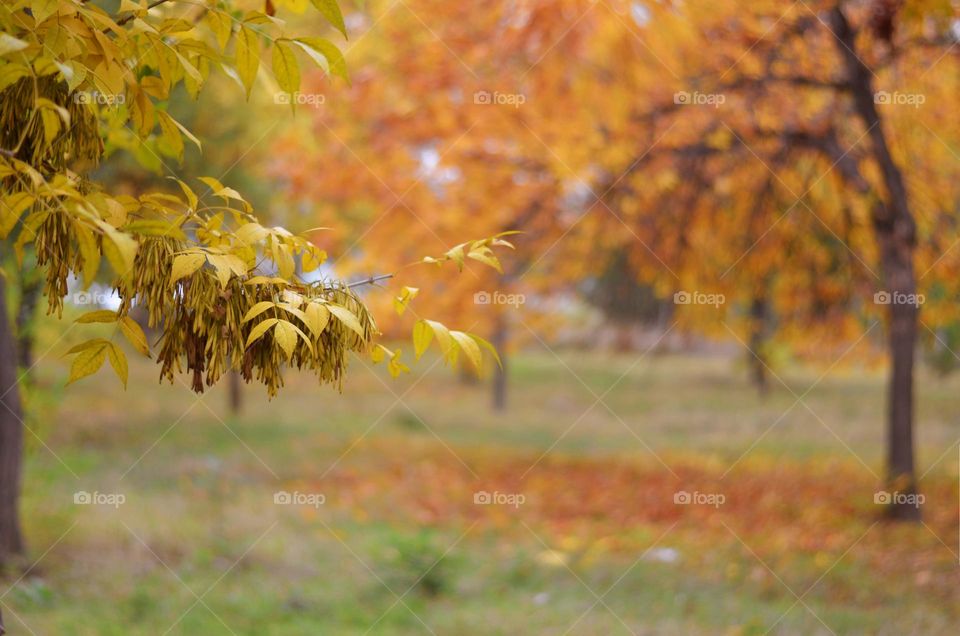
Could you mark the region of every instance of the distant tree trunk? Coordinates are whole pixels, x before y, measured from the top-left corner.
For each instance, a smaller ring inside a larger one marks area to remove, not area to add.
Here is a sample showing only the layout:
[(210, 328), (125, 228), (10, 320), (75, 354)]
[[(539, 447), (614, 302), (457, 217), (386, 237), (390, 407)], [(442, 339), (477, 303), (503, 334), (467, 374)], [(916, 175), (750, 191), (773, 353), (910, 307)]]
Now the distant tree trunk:
[(502, 364), (495, 367), (492, 382), (492, 406), (494, 411), (501, 412), (506, 409), (507, 397), (507, 369), (508, 361), (506, 347), (508, 334), (506, 318), (501, 311), (497, 316), (491, 344), (496, 348)]
[(478, 384), (478, 377), (476, 372), (469, 365), (460, 365), (458, 374), (459, 382), (463, 385), (470, 386)]
[(16, 328), (18, 361), (20, 368), (27, 372), (33, 367), (34, 338), (33, 323), (42, 289), (41, 279), (32, 272), (21, 272), (20, 281), (20, 297), (16, 315)]
[[(845, 62), (848, 83), (856, 110), (871, 138), (872, 152), (879, 166), (886, 190), (887, 200), (874, 205), (872, 219), (878, 243), (887, 292), (891, 295), (889, 341), (891, 359), (887, 419), (887, 479), (889, 487), (902, 493), (915, 494), (917, 486), (915, 474), (913, 424), (913, 375), (919, 307), (909, 301), (916, 292), (914, 257), (916, 242), (916, 223), (910, 210), (906, 189), (901, 172), (891, 156), (881, 120), (875, 106), (871, 72), (856, 53), (856, 37), (840, 6), (832, 8), (833, 28), (839, 52)], [(889, 518), (901, 520), (919, 520), (919, 508), (901, 499), (887, 508)]]
[(242, 379), (238, 371), (231, 370), (228, 374), (228, 390), (229, 412), (233, 417), (239, 415), (242, 409)]
[(20, 526), (18, 505), (20, 492), (23, 442), (23, 413), (17, 381), (18, 371), (16, 349), (16, 339), (7, 309), (6, 296), (6, 280), (0, 275), (0, 567), (7, 565), (13, 557), (22, 553), (24, 548)]
[(768, 302), (764, 294), (756, 294), (751, 302), (750, 313), (750, 348), (749, 359), (753, 384), (761, 396), (765, 396), (768, 391), (768, 380), (766, 350), (766, 342), (768, 307)]

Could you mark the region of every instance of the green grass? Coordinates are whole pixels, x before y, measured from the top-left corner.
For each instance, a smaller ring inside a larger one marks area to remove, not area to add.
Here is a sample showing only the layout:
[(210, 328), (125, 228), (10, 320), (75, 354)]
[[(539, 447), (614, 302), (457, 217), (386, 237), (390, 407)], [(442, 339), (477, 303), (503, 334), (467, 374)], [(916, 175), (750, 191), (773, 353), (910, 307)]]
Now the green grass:
[[(9, 574), (1, 604), (10, 633), (99, 635), (174, 634), (403, 634), (642, 634), (817, 634), (849, 634), (952, 633), (958, 617), (956, 560), (924, 528), (885, 528), (862, 545), (888, 541), (905, 547), (879, 562), (866, 557), (883, 551), (845, 553), (852, 540), (838, 540), (828, 553), (762, 546), (742, 545), (720, 525), (737, 521), (727, 516), (687, 517), (672, 531), (669, 519), (629, 522), (617, 520), (617, 505), (548, 521), (553, 504), (533, 504), (515, 511), (443, 512), (457, 498), (450, 491), (492, 478), (496, 466), (531, 467), (530, 479), (567, 474), (551, 467), (580, 461), (599, 482), (614, 465), (636, 465), (652, 474), (683, 462), (727, 468), (755, 444), (730, 477), (745, 480), (757, 466), (831, 467), (833, 461), (870, 486), (882, 467), (883, 379), (876, 371), (834, 369), (797, 406), (795, 396), (777, 383), (763, 400), (750, 387), (736, 362), (720, 358), (612, 355), (577, 351), (539, 351), (511, 359), (510, 408), (505, 414), (492, 414), (485, 385), (465, 385), (441, 365), (419, 364), (412, 375), (393, 382), (358, 360), (343, 396), (294, 375), (280, 398), (268, 402), (258, 388), (245, 386), (243, 415), (229, 417), (223, 387), (198, 398), (181, 386), (154, 386), (157, 370), (147, 363), (132, 364), (131, 390), (123, 393), (106, 373), (67, 390), (44, 439), (29, 455), (23, 509), (33, 571), (21, 581)], [(919, 470), (953, 500), (936, 504), (955, 512), (956, 456), (933, 465), (956, 438), (955, 408), (960, 379), (921, 378)], [(817, 527), (855, 537), (871, 528), (874, 512), (859, 494), (853, 512)], [(319, 487), (329, 500), (318, 508), (273, 505), (276, 490), (311, 492)], [(781, 377), (800, 396), (821, 378), (819, 369), (788, 368)], [(120, 508), (74, 505), (73, 492), (123, 493)], [(675, 563), (639, 557), (655, 543), (680, 555)], [(592, 547), (620, 541), (615, 549), (562, 548), (565, 535)], [(44, 361), (43, 382), (55, 383), (64, 370)], [(788, 514), (815, 514), (818, 506), (795, 500)], [(956, 514), (936, 527), (953, 528), (945, 543), (956, 545)], [(640, 481), (629, 491), (640, 498), (651, 485)], [(916, 582), (923, 572), (938, 583), (933, 589)], [(568, 490), (561, 477), (556, 496)]]

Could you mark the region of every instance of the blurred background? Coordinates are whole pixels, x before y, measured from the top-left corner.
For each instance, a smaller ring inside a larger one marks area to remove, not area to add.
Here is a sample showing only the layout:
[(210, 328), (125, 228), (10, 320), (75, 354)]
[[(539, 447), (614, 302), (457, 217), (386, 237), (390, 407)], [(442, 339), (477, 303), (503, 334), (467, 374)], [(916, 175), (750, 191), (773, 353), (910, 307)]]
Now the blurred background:
[[(28, 428), (22, 512), (34, 568), (2, 586), (5, 627), (14, 634), (948, 634), (960, 619), (960, 521), (958, 515), (960, 204), (960, 4), (951, 0), (748, 1), (742, 0), (490, 0), (479, 4), (424, 0), (346, 0), (343, 62), (303, 74), (300, 93), (282, 93), (264, 73), (249, 103), (228, 76), (194, 102), (185, 93), (171, 96), (170, 113), (204, 139), (203, 150), (172, 148), (119, 135), (106, 141), (109, 158), (96, 174), (116, 192), (165, 187), (171, 174), (210, 175), (242, 192), (271, 223), (305, 232), (331, 255), (324, 272), (351, 280), (402, 272), (364, 290), (388, 342), (406, 351), (411, 371), (395, 380), (365, 357), (355, 357), (341, 393), (290, 370), (276, 399), (234, 377), (198, 397), (183, 382), (156, 385), (157, 366), (133, 355), (127, 392), (107, 370), (66, 389), (65, 351), (97, 329), (71, 322), (90, 307), (116, 307), (109, 280), (71, 296), (63, 321), (49, 316), (30, 271), (11, 285)], [(450, 370), (438, 355), (413, 361), (410, 329), (420, 314), (491, 340), (503, 361), (480, 372)], [(407, 266), (469, 239), (508, 231), (516, 249), (502, 255), (503, 273), (468, 260), (462, 272)], [(303, 0), (267, 0), (278, 17), (341, 42)], [(403, 317), (391, 310), (402, 284), (422, 290)], [(178, 18), (192, 4), (173, 0), (159, 10)]]

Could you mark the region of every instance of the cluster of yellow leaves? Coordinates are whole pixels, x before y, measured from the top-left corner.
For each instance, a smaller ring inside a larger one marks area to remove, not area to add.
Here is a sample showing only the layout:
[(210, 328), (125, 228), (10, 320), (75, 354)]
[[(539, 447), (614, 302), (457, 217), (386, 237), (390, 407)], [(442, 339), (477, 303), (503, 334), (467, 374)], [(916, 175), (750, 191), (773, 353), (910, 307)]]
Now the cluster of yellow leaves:
[[(60, 312), (71, 273), (81, 273), (85, 287), (100, 274), (102, 259), (107, 261), (122, 302), (119, 312), (87, 313), (80, 322), (113, 322), (139, 352), (151, 354), (145, 335), (127, 313), (136, 303), (147, 307), (150, 325), (161, 329), (160, 362), (166, 377), (184, 366), (194, 373), (194, 390), (214, 382), (227, 365), (264, 382), (272, 393), (280, 384), (280, 361), (315, 369), (323, 382), (340, 380), (346, 350), (364, 351), (377, 331), (365, 307), (346, 285), (336, 281), (305, 283), (300, 275), (319, 269), (328, 255), (303, 236), (260, 224), (243, 195), (210, 176), (199, 179), (216, 201), (209, 203), (183, 180), (175, 179), (181, 193), (151, 192), (138, 196), (110, 195), (84, 174), (103, 156), (104, 140), (133, 135), (139, 143), (154, 143), (160, 151), (182, 159), (185, 138), (200, 149), (201, 141), (166, 111), (166, 101), (179, 84), (195, 98), (216, 68), (237, 81), (249, 97), (260, 72), (264, 51), (272, 48), (271, 69), (281, 91), (296, 92), (301, 82), (297, 50), (325, 72), (347, 78), (344, 58), (334, 43), (320, 36), (287, 37), (287, 23), (272, 10), (241, 10), (239, 3), (207, 0), (188, 4), (121, 0), (116, 16), (83, 0), (15, 0), (0, 7), (0, 174), (4, 186), (0, 208), (0, 238), (12, 237), (19, 265), (23, 266), (24, 249), (31, 245), (47, 275), (45, 290), (51, 311)], [(128, 369), (123, 352), (112, 341), (96, 338), (75, 347), (71, 381), (95, 373), (107, 358), (125, 384)], [(315, 9), (346, 37), (345, 21), (335, 0), (311, 0)], [(281, 7), (302, 13), (306, 3), (286, 1)], [(391, 372), (406, 368), (391, 354)], [(488, 263), (497, 261), (488, 248), (481, 255)]]

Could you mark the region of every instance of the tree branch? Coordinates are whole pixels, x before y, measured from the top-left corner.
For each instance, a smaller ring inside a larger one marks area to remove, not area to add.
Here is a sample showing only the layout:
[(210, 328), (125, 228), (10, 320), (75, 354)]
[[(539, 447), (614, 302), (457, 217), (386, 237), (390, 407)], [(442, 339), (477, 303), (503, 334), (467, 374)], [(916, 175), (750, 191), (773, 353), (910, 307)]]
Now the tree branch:
[[(132, 20), (136, 17), (136, 13), (131, 13), (116, 22), (117, 26), (122, 26)], [(156, 0), (147, 6), (147, 11), (148, 11), (171, 0)]]
[(392, 278), (394, 274), (391, 273), (387, 274), (383, 274), (374, 276), (347, 284), (346, 287), (349, 288), (370, 284), (371, 285), (376, 283), (380, 281)]

